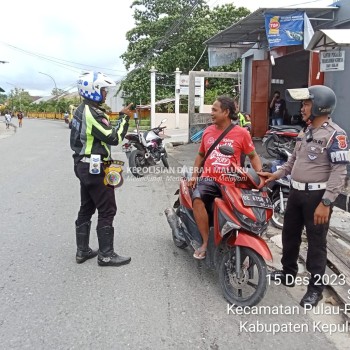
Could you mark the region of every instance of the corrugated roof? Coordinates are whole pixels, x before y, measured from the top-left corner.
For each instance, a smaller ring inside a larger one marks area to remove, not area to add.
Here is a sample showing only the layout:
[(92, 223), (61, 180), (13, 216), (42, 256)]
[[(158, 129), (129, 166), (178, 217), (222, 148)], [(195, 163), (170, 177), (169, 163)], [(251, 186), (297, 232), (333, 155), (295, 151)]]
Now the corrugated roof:
[(224, 30), (204, 42), (209, 46), (215, 46), (215, 44), (226, 44), (230, 47), (234, 47), (237, 44), (243, 44), (247, 45), (247, 49), (254, 45), (256, 42), (267, 44), (267, 40), (265, 28), (265, 20), (264, 13), (272, 13), (278, 15), (287, 15), (296, 11), (305, 11), (315, 29), (320, 23), (325, 24), (326, 20), (332, 21), (334, 18), (334, 12), (340, 8), (336, 6), (328, 6), (330, 7), (314, 8), (260, 8), (241, 20)]
[(332, 49), (335, 47), (346, 47), (350, 46), (350, 29), (327, 29), (321, 30), (315, 32), (306, 50), (321, 50)]

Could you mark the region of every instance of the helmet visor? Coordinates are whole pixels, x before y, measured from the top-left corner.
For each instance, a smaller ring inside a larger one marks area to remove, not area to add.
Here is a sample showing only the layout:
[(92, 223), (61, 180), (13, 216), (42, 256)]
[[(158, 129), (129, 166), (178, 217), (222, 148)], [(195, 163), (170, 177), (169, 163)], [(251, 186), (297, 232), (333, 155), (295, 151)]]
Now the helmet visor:
[(297, 89), (287, 89), (285, 94), (286, 100), (290, 102), (294, 102), (306, 100), (314, 98), (313, 97), (312, 93), (311, 95), (308, 88), (299, 88)]

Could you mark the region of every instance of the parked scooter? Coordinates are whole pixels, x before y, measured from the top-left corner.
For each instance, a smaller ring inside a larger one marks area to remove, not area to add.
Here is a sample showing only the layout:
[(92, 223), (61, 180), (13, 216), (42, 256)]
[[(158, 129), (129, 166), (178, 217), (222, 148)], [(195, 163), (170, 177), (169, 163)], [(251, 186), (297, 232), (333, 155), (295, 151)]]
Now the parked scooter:
[(290, 152), (293, 152), (295, 145), (297, 137), (302, 128), (300, 125), (282, 125), (280, 126), (271, 126), (269, 130), (267, 130), (263, 138), (262, 143), (266, 150), (268, 154), (272, 157), (276, 157), (276, 148), (278, 147), (286, 149)]
[[(227, 173), (215, 173), (211, 175), (221, 187), (222, 198), (215, 198), (212, 213), (209, 213), (210, 221), (210, 226), (208, 247), (204, 261), (207, 266), (218, 270), (220, 283), (224, 296), (229, 303), (239, 306), (252, 306), (258, 304), (263, 298), (267, 289), (267, 268), (264, 259), (272, 261), (272, 255), (266, 243), (261, 237), (267, 229), (268, 223), (272, 215), (272, 204), (268, 196), (263, 179), (251, 168), (243, 169), (232, 163), (232, 169)], [(192, 191), (187, 185), (189, 177), (184, 176), (180, 181), (179, 198), (173, 208), (167, 208), (165, 212), (169, 224), (172, 230), (172, 236), (174, 243), (178, 248), (183, 249), (189, 246), (193, 249), (198, 249), (202, 244), (202, 239), (194, 218), (191, 195)], [(229, 155), (234, 154), (231, 146), (220, 146), (219, 150), (222, 154)]]
[[(290, 190), (290, 175), (282, 178), (268, 183), (267, 187), (269, 192), (269, 196), (272, 202), (273, 206), (273, 214), (271, 220), (274, 226), (281, 229), (283, 228), (284, 216)], [(289, 151), (283, 148), (276, 147), (276, 154), (278, 158), (267, 164), (264, 164), (264, 171), (274, 172), (278, 170), (288, 159), (292, 155)]]
[(141, 132), (138, 117), (134, 117), (136, 124), (136, 133), (128, 133), (125, 137), (129, 142), (124, 143), (122, 149), (127, 155), (129, 162), (129, 167), (132, 174), (136, 177), (144, 177), (144, 168), (158, 164), (162, 161), (165, 167), (169, 168), (167, 153), (163, 144), (163, 140), (159, 135), (160, 132), (164, 130), (167, 126), (160, 126), (168, 119), (163, 119), (157, 128), (153, 128), (145, 132)]

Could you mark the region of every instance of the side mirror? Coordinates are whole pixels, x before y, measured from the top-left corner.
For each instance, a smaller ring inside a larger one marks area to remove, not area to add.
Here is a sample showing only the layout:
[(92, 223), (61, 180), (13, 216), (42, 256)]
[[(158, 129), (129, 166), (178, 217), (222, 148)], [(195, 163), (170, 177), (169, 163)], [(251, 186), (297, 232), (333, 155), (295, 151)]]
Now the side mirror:
[(234, 154), (234, 150), (231, 146), (225, 145), (224, 146), (220, 146), (219, 149), (220, 152), (225, 155), (232, 156)]

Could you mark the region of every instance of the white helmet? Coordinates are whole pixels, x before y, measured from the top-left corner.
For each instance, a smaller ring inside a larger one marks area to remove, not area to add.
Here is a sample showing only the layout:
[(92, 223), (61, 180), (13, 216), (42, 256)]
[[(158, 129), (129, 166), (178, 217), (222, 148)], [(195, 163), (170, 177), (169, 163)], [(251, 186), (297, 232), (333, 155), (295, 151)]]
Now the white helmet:
[(112, 87), (117, 86), (113, 80), (113, 79), (99, 72), (89, 72), (80, 76), (80, 77), (77, 83), (79, 95), (89, 100), (97, 102), (101, 102), (102, 100), (101, 88), (106, 87)]

